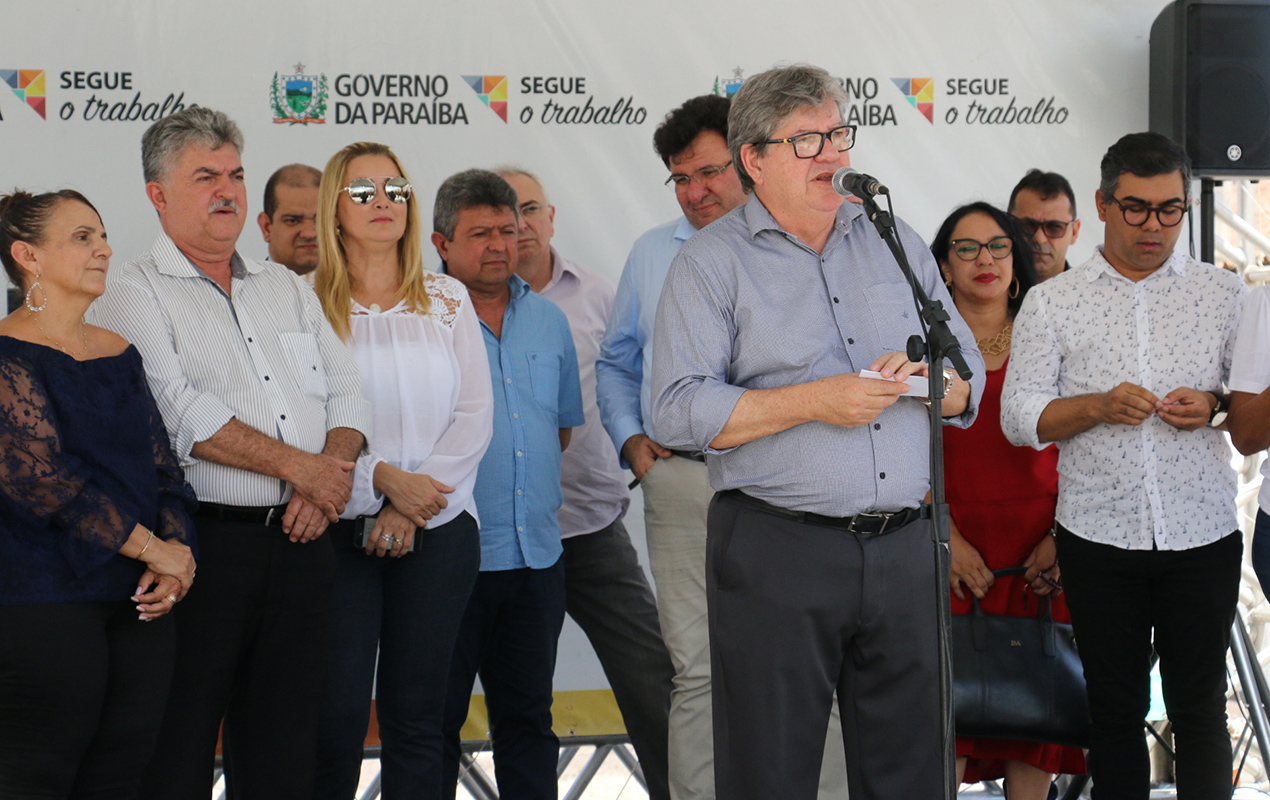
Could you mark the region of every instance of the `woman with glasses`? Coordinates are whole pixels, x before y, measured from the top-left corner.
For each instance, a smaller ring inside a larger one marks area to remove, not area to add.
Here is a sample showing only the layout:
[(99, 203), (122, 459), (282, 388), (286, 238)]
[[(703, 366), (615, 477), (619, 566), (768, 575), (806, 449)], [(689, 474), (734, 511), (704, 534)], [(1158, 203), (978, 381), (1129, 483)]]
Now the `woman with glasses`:
[(343, 147), (327, 164), (320, 184), (317, 226), (320, 253), (314, 286), (332, 327), (351, 348), (361, 373), (363, 391), (373, 408), (373, 436), (354, 473), (354, 486), (341, 523), (332, 529), (337, 557), (329, 667), (319, 744), (317, 796), (347, 800), (356, 794), (373, 687), (382, 746), (382, 787), (386, 798), (442, 798), (441, 729), (451, 652), (479, 568), (480, 546), (473, 490), (476, 471), (492, 435), (492, 392), (482, 333), (465, 288), (457, 280), (423, 270), (421, 220), (410, 181), (395, 154), (385, 145), (362, 142)]
[[(972, 329), (988, 373), (977, 421), (968, 429), (945, 428), (946, 495), (951, 517), (951, 580), (953, 613), (970, 613), (972, 606), (965, 589), (981, 600), (984, 613), (1013, 616), (1036, 616), (1039, 596), (1052, 593), (1060, 577), (1052, 535), (1057, 495), (1057, 449), (1051, 446), (1040, 452), (1009, 444), (1000, 426), (1000, 400), (1010, 349), (1013, 318), (1036, 279), (1029, 242), (1013, 219), (989, 203), (977, 202), (957, 208), (944, 222), (931, 245), (958, 311)], [(1084, 761), (1080, 749), (1028, 742), (956, 738), (958, 781), (971, 783), (1004, 777), (1010, 800), (1046, 800), (1054, 773), (1084, 773)], [(1029, 572), (994, 582), (992, 570), (1023, 565)], [(1054, 618), (1065, 622), (1070, 619), (1060, 593), (1052, 597)]]

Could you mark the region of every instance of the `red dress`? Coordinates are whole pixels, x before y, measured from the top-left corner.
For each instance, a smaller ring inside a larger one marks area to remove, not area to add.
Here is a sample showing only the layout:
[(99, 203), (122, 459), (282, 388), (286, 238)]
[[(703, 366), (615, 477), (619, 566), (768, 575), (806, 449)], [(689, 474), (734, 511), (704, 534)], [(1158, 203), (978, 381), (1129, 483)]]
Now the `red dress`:
[[(976, 421), (969, 429), (945, 428), (946, 497), (953, 521), (964, 538), (979, 551), (987, 567), (992, 570), (1021, 565), (1053, 526), (1057, 493), (1057, 450), (1053, 445), (1041, 451), (1011, 445), (1000, 428), (1000, 405), (1006, 367), (987, 371), (985, 389)], [(965, 784), (1004, 777), (1004, 760), (1021, 761), (1051, 773), (1083, 774), (1086, 768), (1081, 749), (1048, 744), (956, 737), (956, 756), (969, 758), (964, 779)], [(1014, 616), (1036, 616), (1039, 601), (1020, 576), (998, 578), (980, 605), (986, 613)], [(1068, 623), (1070, 619), (1062, 594), (1053, 597), (1054, 619)], [(952, 614), (963, 614), (971, 612), (970, 592), (964, 589), (967, 601), (951, 598)]]

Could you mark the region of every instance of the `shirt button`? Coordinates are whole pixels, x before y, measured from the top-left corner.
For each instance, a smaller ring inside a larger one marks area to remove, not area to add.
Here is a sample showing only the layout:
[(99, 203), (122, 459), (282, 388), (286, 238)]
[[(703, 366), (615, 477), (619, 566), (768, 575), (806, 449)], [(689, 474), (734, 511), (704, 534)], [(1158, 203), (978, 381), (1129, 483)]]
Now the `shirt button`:
[(523, 494), (523, 491), (519, 489), (516, 492), (518, 496)]
[(875, 423), (874, 425), (874, 429), (876, 430), (880, 430), (881, 426), (879, 423)]
[(884, 479), (886, 478), (886, 474), (885, 472), (881, 472), (879, 475), (880, 479)]
[(286, 420), (286, 416), (287, 415), (283, 414), (279, 416), (281, 420)]
[(507, 378), (506, 381), (507, 384), (511, 384), (512, 382), (513, 381), (509, 378)]
[(247, 341), (250, 343), (254, 342), (254, 339), (250, 337), (248, 337)]
[(834, 303), (836, 304), (839, 303), (839, 298), (835, 296), (835, 297), (832, 298)]
[(523, 457), (523, 455), (522, 451), (517, 451), (516, 455), (518, 456), (516, 457)]
[(848, 344), (854, 344), (854, 339), (852, 338), (848, 338)]
[(269, 381), (270, 380), (269, 376), (265, 375), (264, 378), (265, 381)]
[(513, 419), (518, 419), (518, 413), (513, 413)]
[(523, 532), (523, 526), (518, 526), (517, 529), (518, 532)]

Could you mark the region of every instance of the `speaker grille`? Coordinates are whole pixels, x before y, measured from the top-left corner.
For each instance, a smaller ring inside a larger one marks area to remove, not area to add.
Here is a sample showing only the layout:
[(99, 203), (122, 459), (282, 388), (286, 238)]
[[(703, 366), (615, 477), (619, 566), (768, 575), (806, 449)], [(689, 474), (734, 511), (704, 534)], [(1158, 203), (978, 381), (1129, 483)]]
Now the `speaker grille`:
[(1270, 169), (1270, 6), (1200, 3), (1187, 7), (1186, 145), (1197, 172), (1238, 172), (1242, 170), (1264, 171)]

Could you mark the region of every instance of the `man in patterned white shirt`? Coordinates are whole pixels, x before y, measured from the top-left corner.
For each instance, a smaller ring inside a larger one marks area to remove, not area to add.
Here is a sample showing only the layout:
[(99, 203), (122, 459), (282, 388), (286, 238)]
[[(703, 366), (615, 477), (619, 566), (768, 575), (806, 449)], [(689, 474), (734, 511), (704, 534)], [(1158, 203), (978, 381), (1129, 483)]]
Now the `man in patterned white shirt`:
[(351, 492), (350, 471), (370, 429), (370, 405), (362, 398), (359, 374), (347, 349), (333, 332), (314, 293), (282, 265), (243, 259), (235, 249), (247, 216), (239, 127), (222, 112), (195, 107), (155, 122), (142, 137), (142, 154), (147, 193), (163, 228), (150, 251), (122, 266), (95, 307), (98, 323), (121, 334), (138, 348), (173, 446), (201, 505), (195, 516), (201, 574), (176, 615), (177, 661), (159, 741), (141, 795), (176, 800), (211, 796), (216, 742), (223, 720), (225, 771), (230, 795), (238, 799), (312, 796), (318, 709), (327, 657), (327, 623), (336, 556), (324, 528), (342, 512)]
[(1236, 481), (1223, 435), (1208, 423), (1228, 404), (1221, 389), (1229, 374), (1239, 315), (1247, 289), (1237, 275), (1199, 262), (1175, 249), (1188, 202), (1192, 171), (1185, 150), (1158, 133), (1123, 136), (1103, 157), (1096, 206), (1105, 227), (1104, 243), (1087, 263), (1037, 286), (1029, 293), (1015, 321), (1011, 358), (1003, 392), (1002, 428), (1013, 443), (1037, 448), (1058, 441), (1060, 476), (1056, 536), (1069, 607), (1084, 666), (1093, 725), (1088, 766), (1102, 798), (1147, 797), (1150, 774), (1142, 723), (1149, 707), (1152, 646), (1159, 657), (1164, 696), (1176, 741), (1178, 798), (1230, 798), (1231, 753), (1225, 714), (1226, 654), (1238, 591), (1242, 546), (1235, 513)]

